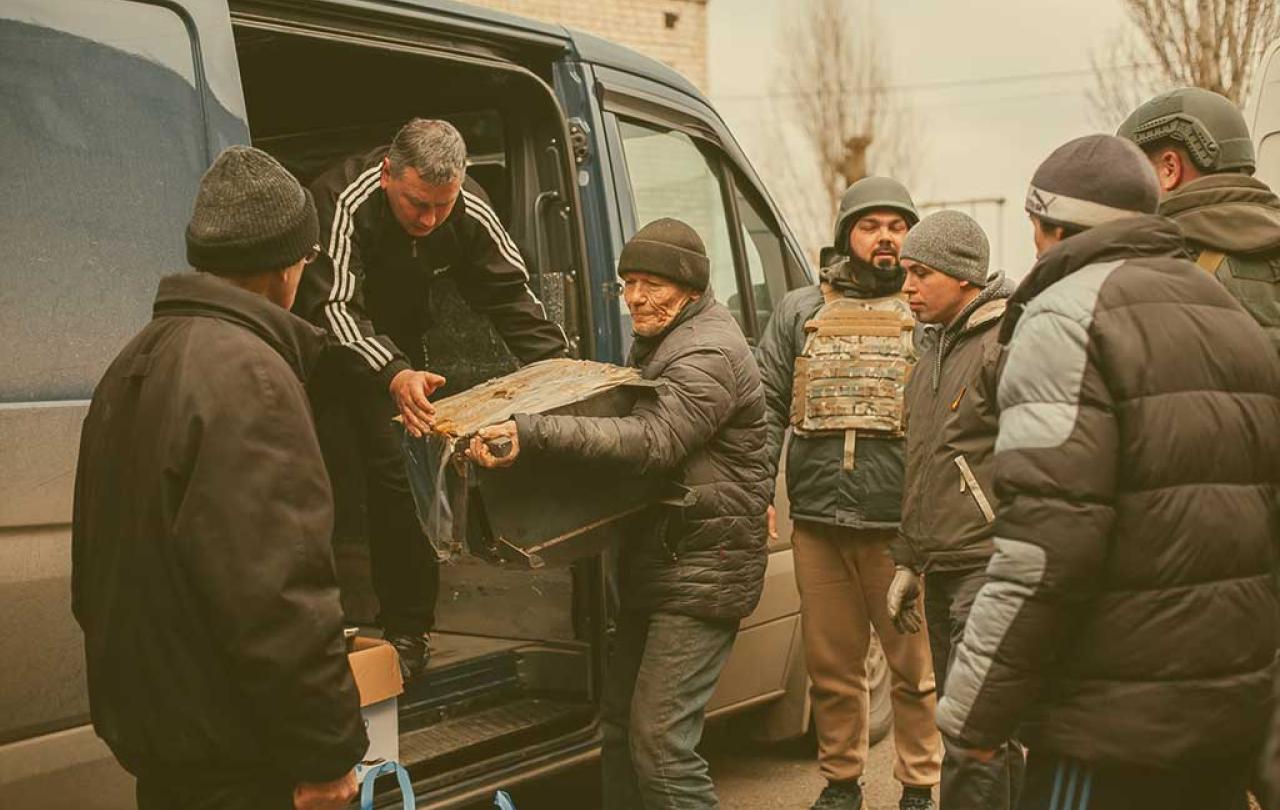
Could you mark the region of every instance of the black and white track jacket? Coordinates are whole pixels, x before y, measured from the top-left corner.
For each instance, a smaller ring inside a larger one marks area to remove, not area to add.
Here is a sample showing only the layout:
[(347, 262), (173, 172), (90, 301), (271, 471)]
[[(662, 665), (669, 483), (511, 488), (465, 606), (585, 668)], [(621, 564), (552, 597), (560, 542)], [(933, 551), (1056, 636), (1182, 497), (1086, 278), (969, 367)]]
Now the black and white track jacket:
[(400, 370), (425, 367), (423, 336), (429, 324), (429, 297), (433, 280), (447, 274), (454, 280), (462, 297), (475, 311), (489, 318), (513, 354), (523, 363), (565, 355), (568, 347), (563, 331), (551, 321), (530, 286), (530, 277), (518, 248), (504, 228), (479, 184), (467, 176), (454, 209), (441, 225), (425, 237), (413, 238), (401, 228), (378, 181), (387, 145), (367, 153), (349, 158), (318, 177), (311, 186), (320, 222), (323, 254), (305, 270), (294, 307), (295, 312), (327, 330), (386, 386)]

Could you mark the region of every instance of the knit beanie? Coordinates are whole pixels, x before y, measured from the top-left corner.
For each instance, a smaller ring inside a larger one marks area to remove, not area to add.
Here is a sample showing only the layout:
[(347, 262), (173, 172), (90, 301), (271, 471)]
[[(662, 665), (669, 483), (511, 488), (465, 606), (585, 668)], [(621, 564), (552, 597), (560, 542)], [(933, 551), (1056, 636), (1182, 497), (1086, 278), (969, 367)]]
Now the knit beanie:
[(1035, 171), (1026, 199), (1026, 211), (1051, 224), (1086, 229), (1114, 220), (1157, 212), (1160, 189), (1153, 169), (1143, 152), (1129, 140), (1110, 135), (1098, 134), (1074, 139), (1056, 149)]
[(288, 267), (303, 257), (317, 244), (320, 230), (312, 196), (283, 166), (267, 153), (253, 147), (232, 146), (222, 152), (202, 178), (186, 233), (187, 261), (195, 269), (227, 274), (260, 272)]
[(698, 292), (704, 292), (709, 284), (710, 265), (703, 242), (695, 230), (683, 222), (670, 218), (662, 218), (645, 225), (624, 246), (618, 264), (618, 275), (623, 275), (628, 272), (643, 272), (663, 277)]
[(937, 271), (980, 288), (987, 285), (990, 252), (988, 239), (980, 225), (971, 217), (959, 211), (943, 210), (927, 216), (907, 233), (901, 251), (901, 260), (911, 260)]

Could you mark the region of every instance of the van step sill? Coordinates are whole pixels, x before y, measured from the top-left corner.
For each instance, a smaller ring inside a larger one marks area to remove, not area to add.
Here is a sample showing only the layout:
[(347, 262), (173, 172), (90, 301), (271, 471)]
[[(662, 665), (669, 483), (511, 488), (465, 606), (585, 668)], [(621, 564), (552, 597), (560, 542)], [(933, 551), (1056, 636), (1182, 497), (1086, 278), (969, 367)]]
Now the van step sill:
[(409, 768), (430, 764), (435, 769), (445, 760), (452, 760), (460, 756), (483, 755), (481, 751), (499, 743), (504, 750), (511, 745), (528, 744), (536, 740), (518, 740), (513, 738), (537, 735), (541, 732), (562, 733), (576, 724), (587, 724), (593, 716), (595, 710), (588, 704), (534, 697), (521, 699), (464, 715), (400, 735), (400, 759)]

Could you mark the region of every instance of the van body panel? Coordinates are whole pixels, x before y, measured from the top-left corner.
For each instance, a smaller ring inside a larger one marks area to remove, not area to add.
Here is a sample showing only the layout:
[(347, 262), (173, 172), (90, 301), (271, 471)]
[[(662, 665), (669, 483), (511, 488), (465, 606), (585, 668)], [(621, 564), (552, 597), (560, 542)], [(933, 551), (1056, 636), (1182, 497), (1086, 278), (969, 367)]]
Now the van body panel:
[(134, 810), (134, 779), (117, 764), (108, 747), (95, 734), (91, 725), (79, 727), (0, 747), (0, 795), (6, 807), (40, 808), (44, 810)]

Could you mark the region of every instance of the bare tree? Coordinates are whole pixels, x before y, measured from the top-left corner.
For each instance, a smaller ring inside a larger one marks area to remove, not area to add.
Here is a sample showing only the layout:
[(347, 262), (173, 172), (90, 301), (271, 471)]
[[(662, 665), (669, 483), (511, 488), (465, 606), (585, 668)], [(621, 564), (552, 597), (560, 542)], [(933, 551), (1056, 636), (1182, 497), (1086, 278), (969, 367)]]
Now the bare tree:
[(1113, 130), (1131, 110), (1151, 95), (1181, 86), (1196, 86), (1215, 91), (1243, 106), (1261, 49), (1280, 34), (1280, 11), (1276, 0), (1122, 0), (1132, 29), (1117, 33), (1107, 47), (1091, 56), (1096, 80), (1090, 94), (1097, 125)]
[(770, 124), (772, 148), (765, 166), (780, 194), (780, 201), (811, 257), (830, 239), (830, 231), (841, 195), (850, 184), (869, 174), (882, 172), (909, 184), (918, 162), (918, 145), (909, 109), (893, 106), (887, 85), (890, 72), (887, 59), (886, 35), (867, 0), (805, 0), (784, 6), (781, 69), (773, 92), (777, 100)]

